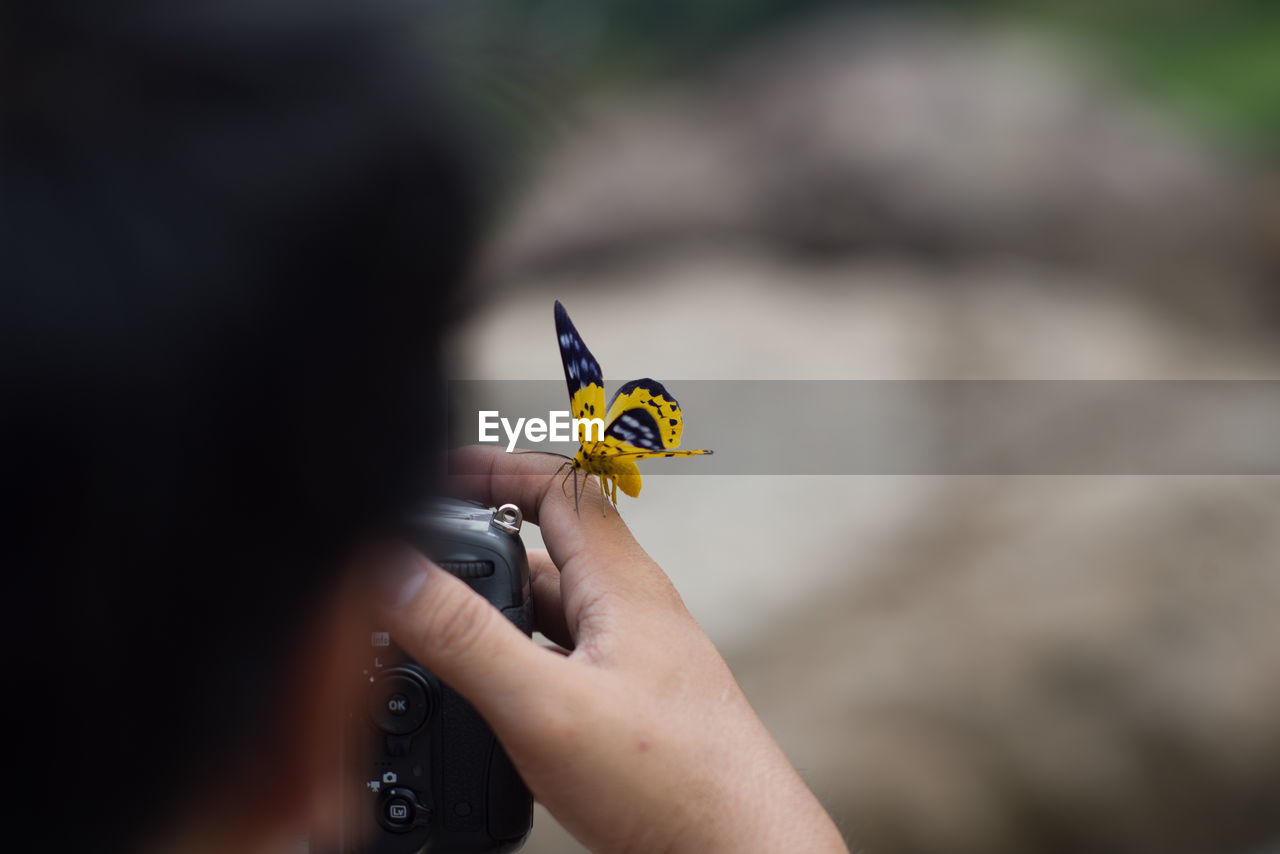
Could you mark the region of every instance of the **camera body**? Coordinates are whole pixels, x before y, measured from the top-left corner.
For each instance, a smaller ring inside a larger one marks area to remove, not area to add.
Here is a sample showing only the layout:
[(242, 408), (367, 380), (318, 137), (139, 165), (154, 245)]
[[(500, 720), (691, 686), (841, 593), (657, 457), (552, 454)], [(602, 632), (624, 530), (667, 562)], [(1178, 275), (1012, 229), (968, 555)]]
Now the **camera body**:
[[(347, 775), (359, 777), (360, 790), (348, 792), (342, 815), (343, 854), (451, 854), (455, 852), (511, 852), (522, 846), (532, 826), (532, 797), (489, 727), (467, 701), (396, 647), (385, 632), (373, 632), (360, 678), (362, 685), (347, 716)], [(533, 627), (529, 565), (519, 533), (520, 511), (512, 504), (495, 510), (473, 502), (439, 500), (408, 520), (401, 534), (444, 569), (462, 579), (528, 635)]]

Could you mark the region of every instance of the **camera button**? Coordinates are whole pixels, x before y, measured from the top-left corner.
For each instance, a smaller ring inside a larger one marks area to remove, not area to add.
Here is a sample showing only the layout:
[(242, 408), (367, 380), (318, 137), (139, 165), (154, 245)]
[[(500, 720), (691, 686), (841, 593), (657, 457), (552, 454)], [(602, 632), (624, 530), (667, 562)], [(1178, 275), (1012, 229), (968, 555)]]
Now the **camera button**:
[(384, 806), (385, 818), (388, 824), (400, 826), (408, 826), (412, 824), (413, 816), (413, 806), (408, 800), (402, 797), (395, 797), (388, 800)]
[(386, 791), (378, 809), (377, 816), (378, 821), (384, 829), (394, 832), (404, 832), (429, 825), (431, 820), (431, 808), (421, 804), (415, 792), (409, 788), (395, 787)]
[(371, 687), (368, 702), (368, 714), (374, 725), (387, 734), (393, 736), (405, 736), (413, 733), (423, 726), (430, 714), (430, 699), (427, 686), (420, 678), (410, 672), (398, 670), (383, 673)]

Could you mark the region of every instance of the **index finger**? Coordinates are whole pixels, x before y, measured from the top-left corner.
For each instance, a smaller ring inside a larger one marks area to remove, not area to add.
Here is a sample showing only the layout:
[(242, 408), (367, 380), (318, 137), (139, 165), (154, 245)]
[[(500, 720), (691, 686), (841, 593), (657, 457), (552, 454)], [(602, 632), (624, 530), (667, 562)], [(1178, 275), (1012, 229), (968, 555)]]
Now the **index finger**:
[(561, 570), (562, 595), (571, 620), (586, 600), (622, 593), (631, 601), (675, 594), (668, 577), (640, 547), (614, 507), (607, 507), (596, 480), (579, 477), (577, 502), (571, 487), (562, 484), (564, 459), (548, 454), (513, 454), (494, 447), (469, 446), (452, 452), (450, 485), (456, 494), (492, 505), (515, 503), (526, 519), (540, 526), (550, 557)]

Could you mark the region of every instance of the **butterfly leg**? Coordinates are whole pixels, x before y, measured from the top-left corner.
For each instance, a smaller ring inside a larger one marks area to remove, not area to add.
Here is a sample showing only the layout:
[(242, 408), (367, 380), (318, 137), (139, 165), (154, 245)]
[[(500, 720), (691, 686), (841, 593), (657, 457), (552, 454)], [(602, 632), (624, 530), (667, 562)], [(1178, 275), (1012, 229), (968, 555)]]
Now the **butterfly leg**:
[(609, 499), (608, 486), (605, 481), (607, 480), (612, 484), (612, 478), (607, 478), (601, 475), (599, 482), (602, 498), (602, 516), (607, 516), (607, 509), (610, 503)]
[(575, 488), (574, 494), (575, 514), (579, 513), (580, 500), (579, 481), (577, 474), (579, 468), (575, 465), (572, 472)]
[[(548, 482), (553, 481), (555, 477), (559, 475), (570, 463), (563, 463), (553, 474), (551, 478)], [(562, 480), (562, 489), (564, 485)]]
[(567, 482), (570, 477), (574, 477), (575, 481), (575, 492), (576, 490), (576, 468), (571, 461), (562, 465), (555, 474), (557, 475), (567, 467), (569, 470), (562, 480), (562, 493), (568, 498), (567, 487)]

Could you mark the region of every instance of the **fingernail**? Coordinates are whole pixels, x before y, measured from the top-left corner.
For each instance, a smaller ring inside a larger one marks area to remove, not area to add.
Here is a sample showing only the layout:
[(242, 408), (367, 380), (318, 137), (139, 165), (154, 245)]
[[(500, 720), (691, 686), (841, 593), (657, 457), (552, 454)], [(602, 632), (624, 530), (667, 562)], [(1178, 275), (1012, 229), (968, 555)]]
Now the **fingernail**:
[(376, 582), (376, 593), (379, 603), (388, 610), (396, 610), (403, 607), (417, 595), (427, 579), (427, 565), (423, 559), (415, 555), (406, 555), (379, 567)]

